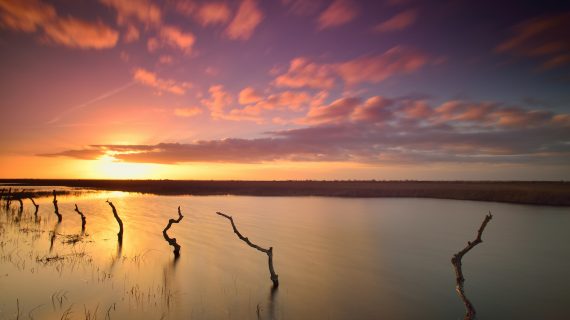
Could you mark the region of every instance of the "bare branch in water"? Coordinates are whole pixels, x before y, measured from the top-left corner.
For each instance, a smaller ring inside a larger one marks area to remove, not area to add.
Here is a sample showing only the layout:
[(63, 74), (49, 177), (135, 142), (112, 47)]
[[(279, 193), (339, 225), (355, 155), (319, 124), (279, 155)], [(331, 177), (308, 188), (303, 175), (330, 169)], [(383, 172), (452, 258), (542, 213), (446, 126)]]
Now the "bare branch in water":
[(34, 217), (35, 217), (35, 221), (38, 221), (38, 215), (39, 205), (35, 203), (34, 199), (32, 197), (28, 197), (29, 200), (31, 201), (35, 208)]
[(181, 247), (179, 247), (181, 246), (177, 243), (176, 238), (170, 238), (167, 233), (168, 229), (169, 230), (173, 223), (178, 223), (182, 220), (183, 216), (181, 213), (180, 207), (178, 207), (178, 219), (169, 219), (167, 226), (164, 228), (163, 232), (163, 236), (165, 239), (169, 244), (170, 245), (174, 247), (173, 254), (174, 252), (175, 259), (179, 258), (180, 254), (179, 252)]
[(451, 260), (456, 274), (456, 291), (463, 302), (466, 308), (466, 312), (464, 320), (470, 320), (475, 319), (476, 311), (470, 300), (466, 297), (464, 289), (464, 281), (465, 281), (462, 270), (462, 257), (477, 245), (483, 241), (481, 237), (485, 228), (489, 222), (492, 218), (492, 215), (489, 211), (489, 214), (485, 216), (485, 218), (480, 227), (477, 233), (476, 239), (472, 242), (468, 240), (467, 246), (453, 256)]
[(74, 210), (81, 216), (82, 226), (82, 232), (84, 232), (85, 231), (86, 219), (85, 215), (80, 211), (77, 205), (78, 204), (75, 204), (75, 208)]
[(275, 273), (273, 265), (273, 249), (271, 246), (268, 250), (257, 245), (252, 243), (249, 239), (241, 234), (236, 227), (232, 217), (220, 212), (216, 212), (217, 214), (226, 218), (230, 220), (234, 232), (238, 237), (238, 238), (245, 242), (251, 247), (260, 251), (267, 254), (268, 258), (268, 263), (270, 274), (270, 278), (273, 283), (274, 288), (279, 286), (278, 275)]
[(54, 209), (55, 213), (58, 218), (58, 222), (61, 222), (62, 220), (62, 216), (59, 212), (59, 210), (56, 197), (56, 192), (57, 191), (53, 190), (53, 201)]
[(122, 221), (118, 215), (117, 211), (113, 203), (108, 200), (106, 202), (109, 204), (112, 209), (113, 214), (119, 225), (119, 231), (117, 235), (120, 243), (122, 244), (123, 230), (123, 225)]

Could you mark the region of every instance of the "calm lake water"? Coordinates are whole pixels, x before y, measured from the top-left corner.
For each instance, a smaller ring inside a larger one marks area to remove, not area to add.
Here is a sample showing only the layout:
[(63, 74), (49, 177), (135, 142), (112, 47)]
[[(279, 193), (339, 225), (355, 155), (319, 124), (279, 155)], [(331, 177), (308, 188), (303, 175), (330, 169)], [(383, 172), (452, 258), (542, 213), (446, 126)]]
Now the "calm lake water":
[[(449, 258), (472, 240), (486, 213), (490, 210), (494, 216), (483, 236), (484, 241), (463, 258), (467, 295), (475, 305), (480, 319), (560, 319), (567, 316), (570, 299), (570, 210), (563, 208), (433, 199), (355, 199), (308, 197), (182, 196), (159, 196), (109, 192), (101, 192), (77, 196), (58, 197), (63, 222), (58, 226), (50, 198), (39, 199), (41, 222), (34, 222), (32, 205), (27, 199), (21, 221), (17, 221), (18, 202), (13, 202), (11, 212), (1, 211), (0, 219), (0, 319), (63, 319), (150, 319), (463, 319), (464, 308), (455, 291), (455, 276)], [(266, 255), (249, 247), (234, 234), (228, 220), (216, 215), (217, 210), (233, 216), (239, 231), (261, 247), (274, 247), (274, 262), (280, 281), (279, 289), (272, 292)], [(169, 233), (182, 246), (180, 259), (174, 261), (171, 248), (161, 235), (169, 218), (176, 218), (179, 205), (184, 216), (180, 224), (174, 224)], [(123, 244), (119, 249), (116, 235), (118, 228), (106, 199), (114, 203), (125, 225)], [(73, 244), (81, 230), (81, 220), (73, 210), (75, 203), (87, 217), (86, 235)]]

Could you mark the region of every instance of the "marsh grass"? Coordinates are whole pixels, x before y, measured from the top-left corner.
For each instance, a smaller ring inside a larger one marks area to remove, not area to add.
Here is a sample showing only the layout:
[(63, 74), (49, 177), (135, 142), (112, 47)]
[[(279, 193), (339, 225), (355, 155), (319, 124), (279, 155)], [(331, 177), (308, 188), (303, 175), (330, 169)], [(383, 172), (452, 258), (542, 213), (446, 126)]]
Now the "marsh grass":
[[(10, 288), (0, 295), (0, 319), (81, 319), (92, 320), (96, 319), (147, 318), (167, 318), (173, 305), (176, 301), (176, 292), (168, 286), (158, 273), (153, 281), (142, 280), (138, 275), (148, 266), (148, 250), (126, 254), (119, 250), (114, 254), (110, 255), (103, 253), (105, 240), (91, 238), (89, 233), (73, 233), (81, 229), (74, 226), (69, 227), (70, 214), (63, 212), (64, 218), (63, 225), (56, 222), (50, 207), (45, 202), (47, 198), (42, 203), (37, 220), (31, 205), (20, 210), (17, 201), (6, 208), (3, 202), (0, 214), (0, 280)], [(12, 303), (6, 304), (6, 297), (11, 297)], [(138, 274), (133, 273), (132, 270), (138, 270)], [(64, 205), (62, 211), (68, 210)]]

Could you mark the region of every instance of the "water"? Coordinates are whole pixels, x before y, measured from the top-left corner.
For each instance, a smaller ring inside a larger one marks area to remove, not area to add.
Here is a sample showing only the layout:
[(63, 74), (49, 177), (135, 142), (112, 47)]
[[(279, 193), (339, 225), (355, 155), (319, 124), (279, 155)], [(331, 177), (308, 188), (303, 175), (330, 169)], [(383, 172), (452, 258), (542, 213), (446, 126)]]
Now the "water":
[[(57, 198), (64, 222), (58, 226), (50, 198), (40, 199), (39, 224), (32, 220), (33, 209), (27, 199), (21, 222), (14, 222), (19, 204), (13, 203), (11, 213), (2, 212), (0, 219), (0, 319), (28, 318), (49, 319), (93, 319), (95, 315), (101, 319), (248, 319), (463, 319), (464, 307), (455, 292), (455, 280), (450, 258), (471, 240), (489, 209), (494, 215), (483, 236), (484, 241), (463, 258), (467, 294), (475, 306), (481, 319), (559, 319), (565, 316), (570, 298), (570, 278), (566, 275), (570, 267), (570, 213), (567, 208), (546, 207), (463, 201), (422, 199), (355, 199), (308, 197), (182, 196), (160, 196), (102, 192)], [(228, 220), (215, 214), (216, 210), (232, 215), (240, 232), (261, 247), (274, 247), (274, 265), (280, 281), (279, 289), (272, 291), (266, 255), (248, 246), (233, 233)], [(179, 205), (184, 216), (180, 224), (174, 224), (169, 233), (182, 246), (180, 259), (176, 260), (161, 233), (169, 218), (176, 218)], [(119, 249), (116, 235), (118, 228), (106, 199), (114, 203), (125, 225), (123, 244)], [(73, 210), (75, 202), (87, 217), (86, 237), (74, 244), (64, 242), (81, 232), (80, 218)], [(50, 230), (57, 233), (52, 246)], [(47, 260), (57, 256), (63, 260)]]

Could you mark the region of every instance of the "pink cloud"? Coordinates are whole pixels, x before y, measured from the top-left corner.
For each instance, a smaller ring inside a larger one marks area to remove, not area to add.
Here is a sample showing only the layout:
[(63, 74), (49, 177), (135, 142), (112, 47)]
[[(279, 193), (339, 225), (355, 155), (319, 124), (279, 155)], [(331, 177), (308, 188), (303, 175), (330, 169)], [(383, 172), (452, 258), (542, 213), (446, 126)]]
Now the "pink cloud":
[(157, 76), (157, 74), (142, 68), (138, 68), (134, 70), (133, 79), (139, 83), (152, 87), (156, 89), (159, 94), (164, 91), (179, 95), (184, 95), (187, 89), (191, 87), (191, 84), (186, 82), (179, 83), (174, 80), (170, 79), (162, 79)]
[(303, 16), (310, 15), (316, 13), (320, 9), (323, 4), (324, 0), (281, 0), (281, 3), (288, 8), (289, 12), (290, 12), (296, 15)]
[(2, 24), (11, 29), (27, 32), (33, 32), (47, 23), (51, 22), (57, 18), (57, 14), (54, 7), (39, 0), (4, 1), (4, 0), (0, 2), (0, 20)]
[(333, 68), (329, 65), (313, 63), (306, 58), (299, 57), (292, 60), (286, 73), (279, 76), (274, 80), (274, 84), (279, 87), (287, 87), (298, 88), (305, 87), (323, 89), (329, 89), (333, 87), (335, 82)]
[(358, 7), (350, 0), (334, 0), (320, 15), (317, 21), (319, 30), (336, 27), (346, 24), (353, 20), (358, 16), (359, 12)]
[(51, 42), (72, 48), (89, 49), (104, 49), (114, 47), (117, 43), (119, 36), (117, 31), (107, 26), (101, 22), (93, 23), (88, 22), (74, 18), (62, 18), (44, 26), (45, 38)]
[(248, 40), (252, 36), (254, 31), (264, 18), (262, 11), (258, 8), (258, 4), (256, 0), (242, 0), (233, 19), (225, 30), (227, 37), (233, 40)]
[(351, 115), (351, 119), (355, 121), (372, 122), (376, 123), (388, 121), (392, 118), (393, 112), (389, 108), (394, 102), (390, 99), (383, 97), (379, 96), (375, 96), (366, 100), (363, 104), (356, 107)]
[(124, 41), (128, 43), (133, 42), (139, 39), (140, 37), (140, 32), (133, 24), (129, 24), (125, 33), (123, 36)]
[(162, 17), (162, 13), (159, 7), (148, 0), (98, 0), (102, 3), (116, 10), (117, 14), (117, 22), (122, 25), (126, 23), (129, 19), (135, 19), (146, 24), (160, 24)]
[(513, 55), (541, 59), (541, 69), (550, 69), (560, 67), (570, 63), (570, 43), (568, 40), (570, 37), (570, 12), (566, 12), (560, 14), (545, 16), (528, 20), (514, 27), (514, 35), (501, 43), (495, 49), (497, 53), (509, 53)]
[(361, 104), (361, 98), (349, 97), (347, 98), (343, 98), (333, 101), (330, 105), (312, 107), (307, 114), (305, 118), (300, 121), (303, 123), (315, 124), (332, 123), (339, 123), (347, 121), (356, 108)]
[(173, 26), (162, 26), (159, 32), (159, 36), (163, 44), (165, 44), (171, 47), (179, 49), (188, 54), (191, 53), (194, 44), (196, 39), (193, 33), (183, 31), (177, 27)]
[(254, 88), (250, 87), (247, 87), (240, 91), (239, 95), (238, 102), (243, 105), (255, 103), (261, 100), (262, 98), (260, 95)]
[(201, 5), (195, 14), (195, 17), (199, 23), (203, 26), (213, 25), (220, 24), (224, 24), (229, 21), (231, 15), (231, 11), (229, 7), (226, 3), (222, 2), (208, 2)]
[(43, 32), (40, 37), (45, 42), (61, 45), (71, 48), (88, 49), (105, 49), (114, 47), (117, 43), (119, 35), (117, 31), (101, 22), (102, 21), (91, 22), (68, 16), (63, 18), (58, 15), (54, 7), (37, 0), (23, 0), (21, 1), (0, 1), (0, 20), (4, 26), (11, 29), (30, 33), (35, 32), (40, 28)]
[(406, 29), (414, 24), (417, 19), (418, 15), (417, 10), (411, 9), (400, 13), (385, 21), (376, 25), (373, 29), (374, 31), (382, 33), (398, 31)]
[(159, 58), (159, 63), (162, 64), (172, 64), (174, 60), (174, 58), (170, 55), (161, 55)]
[(378, 83), (394, 75), (410, 73), (416, 71), (427, 63), (427, 57), (422, 53), (403, 47), (394, 47), (384, 53), (379, 55), (371, 56), (366, 56), (358, 58), (338, 64), (336, 67), (341, 78), (349, 85), (365, 82)]
[(230, 107), (233, 102), (233, 98), (229, 93), (225, 91), (222, 85), (214, 85), (209, 88), (210, 99), (202, 99), (201, 101), (210, 111), (211, 115), (213, 119), (223, 119), (225, 114), (225, 110)]

